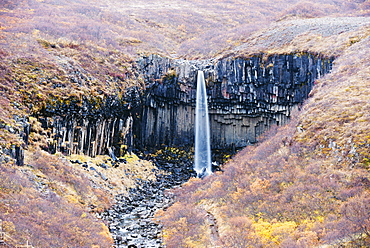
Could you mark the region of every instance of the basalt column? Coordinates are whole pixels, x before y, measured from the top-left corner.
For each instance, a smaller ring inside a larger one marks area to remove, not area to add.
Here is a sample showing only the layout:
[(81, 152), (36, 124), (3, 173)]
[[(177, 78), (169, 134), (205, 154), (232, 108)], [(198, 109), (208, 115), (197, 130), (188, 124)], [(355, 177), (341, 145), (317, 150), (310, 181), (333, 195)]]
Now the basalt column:
[(226, 58), (219, 60), (194, 61), (165, 59), (158, 56), (152, 56), (142, 59), (138, 64), (147, 85), (147, 89), (143, 103), (143, 112), (141, 129), (138, 135), (141, 144), (147, 147), (193, 145), (196, 74), (197, 70), (203, 70), (205, 74), (208, 95), (211, 132), (211, 142), (213, 150), (234, 147), (242, 147), (257, 141), (257, 137), (273, 124), (283, 125), (288, 121), (291, 111), (296, 108), (306, 99), (314, 84), (315, 80), (331, 70), (332, 58), (327, 58), (317, 55), (300, 53), (296, 54), (272, 55), (268, 56), (260, 55), (247, 58)]
[(234, 147), (243, 147), (249, 144), (257, 141), (257, 137), (265, 131), (273, 124), (283, 125), (288, 121), (291, 111), (298, 106), (306, 99), (314, 84), (315, 79), (320, 77), (331, 69), (331, 60), (308, 54), (293, 54), (291, 55), (275, 55), (267, 57), (255, 56), (247, 59), (243, 58), (229, 59), (225, 59), (217, 62), (215, 66), (215, 75), (213, 81), (209, 81), (209, 91), (211, 96), (210, 113), (211, 117), (212, 139), (212, 144), (218, 144), (215, 148)]
[(37, 117), (47, 131), (49, 136), (47, 149), (52, 153), (61, 152), (67, 155), (72, 154), (83, 154), (95, 157), (96, 155), (107, 154), (112, 150), (117, 157), (125, 152), (130, 151), (133, 147), (133, 131), (136, 119), (138, 118), (141, 101), (139, 90), (135, 88), (131, 88), (126, 93), (126, 97), (110, 96), (103, 98), (87, 98), (81, 99), (52, 101), (41, 111)]
[(188, 146), (193, 144), (194, 135), (195, 107), (194, 103), (192, 102), (183, 101), (182, 99), (193, 99), (190, 101), (195, 101), (195, 98), (190, 97), (186, 94), (195, 94), (195, 88), (193, 89), (189, 88), (190, 92), (184, 92), (178, 89), (177, 78), (173, 77), (171, 78), (164, 78), (162, 82), (154, 84), (151, 88), (147, 89), (147, 92), (143, 102), (144, 102), (142, 119), (142, 124), (140, 132), (140, 138), (142, 146), (152, 148), (158, 147), (162, 145)]

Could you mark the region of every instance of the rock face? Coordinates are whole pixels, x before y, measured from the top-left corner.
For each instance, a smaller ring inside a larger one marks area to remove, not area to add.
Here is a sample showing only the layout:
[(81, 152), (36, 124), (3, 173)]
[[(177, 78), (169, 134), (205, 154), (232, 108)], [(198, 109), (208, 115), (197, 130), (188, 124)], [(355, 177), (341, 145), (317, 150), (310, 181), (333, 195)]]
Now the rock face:
[(193, 145), (195, 107), (196, 77), (198, 69), (204, 71), (207, 84), (211, 130), (211, 143), (213, 149), (220, 149), (245, 146), (256, 141), (257, 136), (264, 132), (273, 124), (281, 125), (286, 123), (292, 110), (298, 107), (307, 97), (314, 84), (315, 80), (331, 70), (333, 58), (327, 58), (317, 55), (301, 53), (297, 54), (271, 55), (270, 56), (258, 55), (248, 58), (226, 58), (218, 60), (189, 61), (185, 60), (172, 60), (154, 55), (142, 59), (138, 64), (141, 72), (147, 85), (147, 89), (143, 101), (143, 111), (140, 132), (140, 145), (144, 147), (157, 147), (163, 144), (170, 146)]
[(74, 102), (69, 100), (68, 104), (62, 102), (58, 102), (52, 105), (49, 103), (38, 117), (44, 129), (49, 131), (49, 141), (48, 148), (50, 152), (54, 153), (58, 151), (67, 154), (85, 154), (94, 157), (100, 154), (107, 154), (113, 151), (119, 155), (133, 148), (133, 127), (135, 120), (136, 113), (140, 107), (140, 94), (139, 90), (135, 88), (131, 88), (123, 99), (113, 96), (107, 97), (103, 99), (84, 99)]
[(13, 144), (8, 148), (4, 148), (0, 146), (0, 164), (4, 162), (6, 163), (10, 161), (10, 158), (14, 159), (16, 164), (19, 166), (23, 166), (24, 164), (24, 148), (28, 146), (29, 142), (30, 128), (30, 124), (27, 117), (23, 117), (14, 115), (13, 117), (15, 121), (17, 124), (16, 128), (11, 127), (11, 126), (0, 123), (0, 129), (4, 129), (8, 132), (12, 134), (16, 134), (23, 139), (23, 144), (19, 144), (17, 145)]
[(246, 58), (227, 58), (211, 60), (198, 60), (190, 61), (181, 59), (173, 60), (154, 55), (143, 58), (137, 62), (138, 75), (144, 80), (146, 89), (130, 88), (124, 97), (108, 96), (101, 99), (86, 97), (64, 101), (56, 101), (49, 103), (38, 117), (49, 134), (49, 151), (54, 152), (59, 151), (66, 154), (81, 153), (94, 157), (99, 154), (107, 154), (112, 149), (117, 156), (134, 147), (145, 149), (158, 148), (162, 146), (193, 146), (196, 91), (196, 77), (198, 69), (204, 71), (206, 81), (210, 119), (212, 149), (221, 149), (243, 147), (257, 141), (257, 136), (264, 132), (273, 124), (281, 125), (286, 123), (292, 110), (298, 107), (307, 98), (315, 80), (330, 71), (333, 59), (311, 54), (301, 53), (297, 54), (272, 55), (266, 56), (262, 54)]

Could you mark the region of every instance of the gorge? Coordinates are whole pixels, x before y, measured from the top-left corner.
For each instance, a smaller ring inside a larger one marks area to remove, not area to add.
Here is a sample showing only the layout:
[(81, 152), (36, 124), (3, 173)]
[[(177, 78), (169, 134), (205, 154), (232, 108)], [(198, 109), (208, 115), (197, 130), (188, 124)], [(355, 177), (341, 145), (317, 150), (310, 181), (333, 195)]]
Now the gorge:
[[(140, 59), (137, 63), (138, 70), (145, 81), (145, 89), (130, 88), (122, 98), (112, 97), (105, 98), (101, 102), (91, 99), (84, 99), (83, 104), (57, 102), (47, 105), (38, 117), (45, 130), (50, 130), (48, 151), (52, 153), (59, 152), (67, 154), (85, 154), (93, 157), (102, 154), (111, 154), (111, 158), (123, 156), (127, 152), (134, 150), (149, 151), (169, 147), (182, 147), (189, 150), (194, 144), (194, 132), (197, 74), (199, 69), (204, 71), (209, 102), (211, 143), (213, 149), (233, 150), (257, 142), (257, 136), (268, 130), (271, 125), (283, 125), (287, 123), (291, 112), (300, 107), (314, 85), (314, 81), (330, 71), (334, 59), (314, 54), (298, 53), (266, 56), (262, 54), (248, 58), (225, 58), (218, 60), (189, 61), (185, 60), (172, 60), (155, 55)], [(167, 207), (173, 203), (172, 197), (163, 195), (165, 190), (187, 181), (191, 175), (191, 160), (182, 158), (180, 162), (164, 162), (160, 159), (156, 164), (159, 169), (171, 172), (172, 176), (157, 176), (156, 181), (143, 183), (138, 188), (130, 189), (130, 196), (116, 195), (116, 204), (100, 217), (108, 221), (110, 230), (118, 247), (160, 247), (163, 241), (160, 234), (161, 228), (154, 220), (154, 212)], [(203, 173), (197, 171), (198, 176)]]
[[(129, 0), (74, 1), (64, 0), (4, 0), (0, 7), (0, 245), (44, 247), (139, 248), (154, 247), (264, 247), (268, 248), (343, 247), (369, 247), (370, 183), (370, 116), (369, 1), (289, 0), (267, 1)], [(197, 114), (197, 78), (199, 70), (204, 73), (204, 91), (208, 106), (212, 159), (207, 158), (208, 176), (203, 176), (204, 169), (194, 169), (196, 139), (194, 133)]]
[(246, 58), (226, 58), (200, 61), (174, 60), (154, 55), (140, 59), (137, 63), (138, 71), (146, 86), (142, 89), (135, 87), (129, 88), (122, 98), (112, 96), (101, 99), (83, 99), (82, 104), (71, 101), (67, 103), (55, 101), (47, 104), (37, 115), (44, 128), (50, 130), (48, 150), (52, 152), (62, 152), (66, 154), (81, 153), (91, 156), (108, 153), (108, 148), (113, 150), (117, 157), (132, 149), (157, 149), (164, 146), (194, 146), (195, 99), (196, 95), (196, 75), (198, 68), (204, 71), (209, 101), (210, 124), (212, 149), (231, 149), (240, 148), (257, 141), (257, 137), (274, 124), (283, 125), (288, 121), (291, 112), (299, 107), (307, 97), (316, 79), (329, 72), (334, 58), (314, 54), (299, 53), (295, 54), (269, 55), (262, 54)]
[[(48, 130), (48, 146), (43, 148), (52, 153), (60, 152), (67, 155), (74, 154), (83, 154), (93, 157), (103, 154), (110, 154), (112, 158), (119, 157), (134, 150), (143, 152), (154, 151), (168, 147), (181, 147), (188, 150), (194, 146), (194, 130), (197, 74), (199, 69), (204, 72), (209, 103), (211, 145), (213, 149), (232, 152), (237, 149), (257, 142), (257, 137), (274, 125), (283, 125), (287, 123), (291, 112), (298, 108), (308, 96), (316, 80), (331, 70), (334, 57), (327, 57), (317, 54), (297, 53), (293, 54), (254, 55), (248, 58), (238, 57), (229, 57), (210, 60), (190, 60), (178, 59), (174, 60), (156, 55), (151, 55), (140, 59), (136, 62), (137, 74), (145, 83), (145, 87), (131, 87), (121, 96), (110, 96), (103, 98), (84, 97), (81, 101), (69, 101), (51, 100), (35, 117), (41, 122), (43, 130)], [(162, 195), (164, 190), (183, 183), (193, 176), (191, 160), (187, 159), (167, 162), (159, 160), (156, 164), (158, 168), (172, 173), (172, 177), (157, 177), (157, 182), (145, 183), (137, 189), (132, 189), (129, 193), (133, 196), (117, 195), (116, 205), (103, 214), (102, 218), (109, 221), (110, 230), (118, 247), (125, 247), (130, 244), (142, 246), (159, 247), (163, 241), (159, 234), (160, 228), (153, 220), (155, 211), (172, 204), (173, 198)], [(23, 164), (22, 147), (14, 147), (10, 151), (17, 160), (19, 164)], [(26, 142), (29, 135), (28, 122), (23, 120), (25, 128), (23, 136)], [(159, 191), (157, 185), (162, 185)]]

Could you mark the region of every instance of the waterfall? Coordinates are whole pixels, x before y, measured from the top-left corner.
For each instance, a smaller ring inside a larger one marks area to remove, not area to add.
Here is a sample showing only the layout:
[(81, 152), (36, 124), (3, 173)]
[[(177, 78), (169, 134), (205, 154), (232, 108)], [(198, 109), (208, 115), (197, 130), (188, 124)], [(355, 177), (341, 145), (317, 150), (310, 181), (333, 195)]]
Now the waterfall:
[(195, 150), (194, 169), (197, 173), (198, 177), (203, 177), (208, 175), (212, 173), (210, 141), (210, 129), (208, 111), (207, 98), (206, 89), (203, 71), (198, 71), (197, 84), (196, 104), (195, 119)]

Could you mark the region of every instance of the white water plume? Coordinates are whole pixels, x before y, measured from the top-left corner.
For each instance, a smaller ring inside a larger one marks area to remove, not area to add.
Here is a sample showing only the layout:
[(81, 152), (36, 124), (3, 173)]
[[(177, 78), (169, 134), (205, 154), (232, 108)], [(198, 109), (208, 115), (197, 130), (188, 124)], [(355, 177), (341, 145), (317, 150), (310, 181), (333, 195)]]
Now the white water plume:
[(211, 155), (210, 140), (210, 128), (208, 110), (207, 98), (206, 89), (203, 71), (198, 71), (197, 82), (196, 106), (195, 127), (195, 150), (194, 169), (197, 173), (198, 177), (203, 177), (208, 175), (212, 173)]

